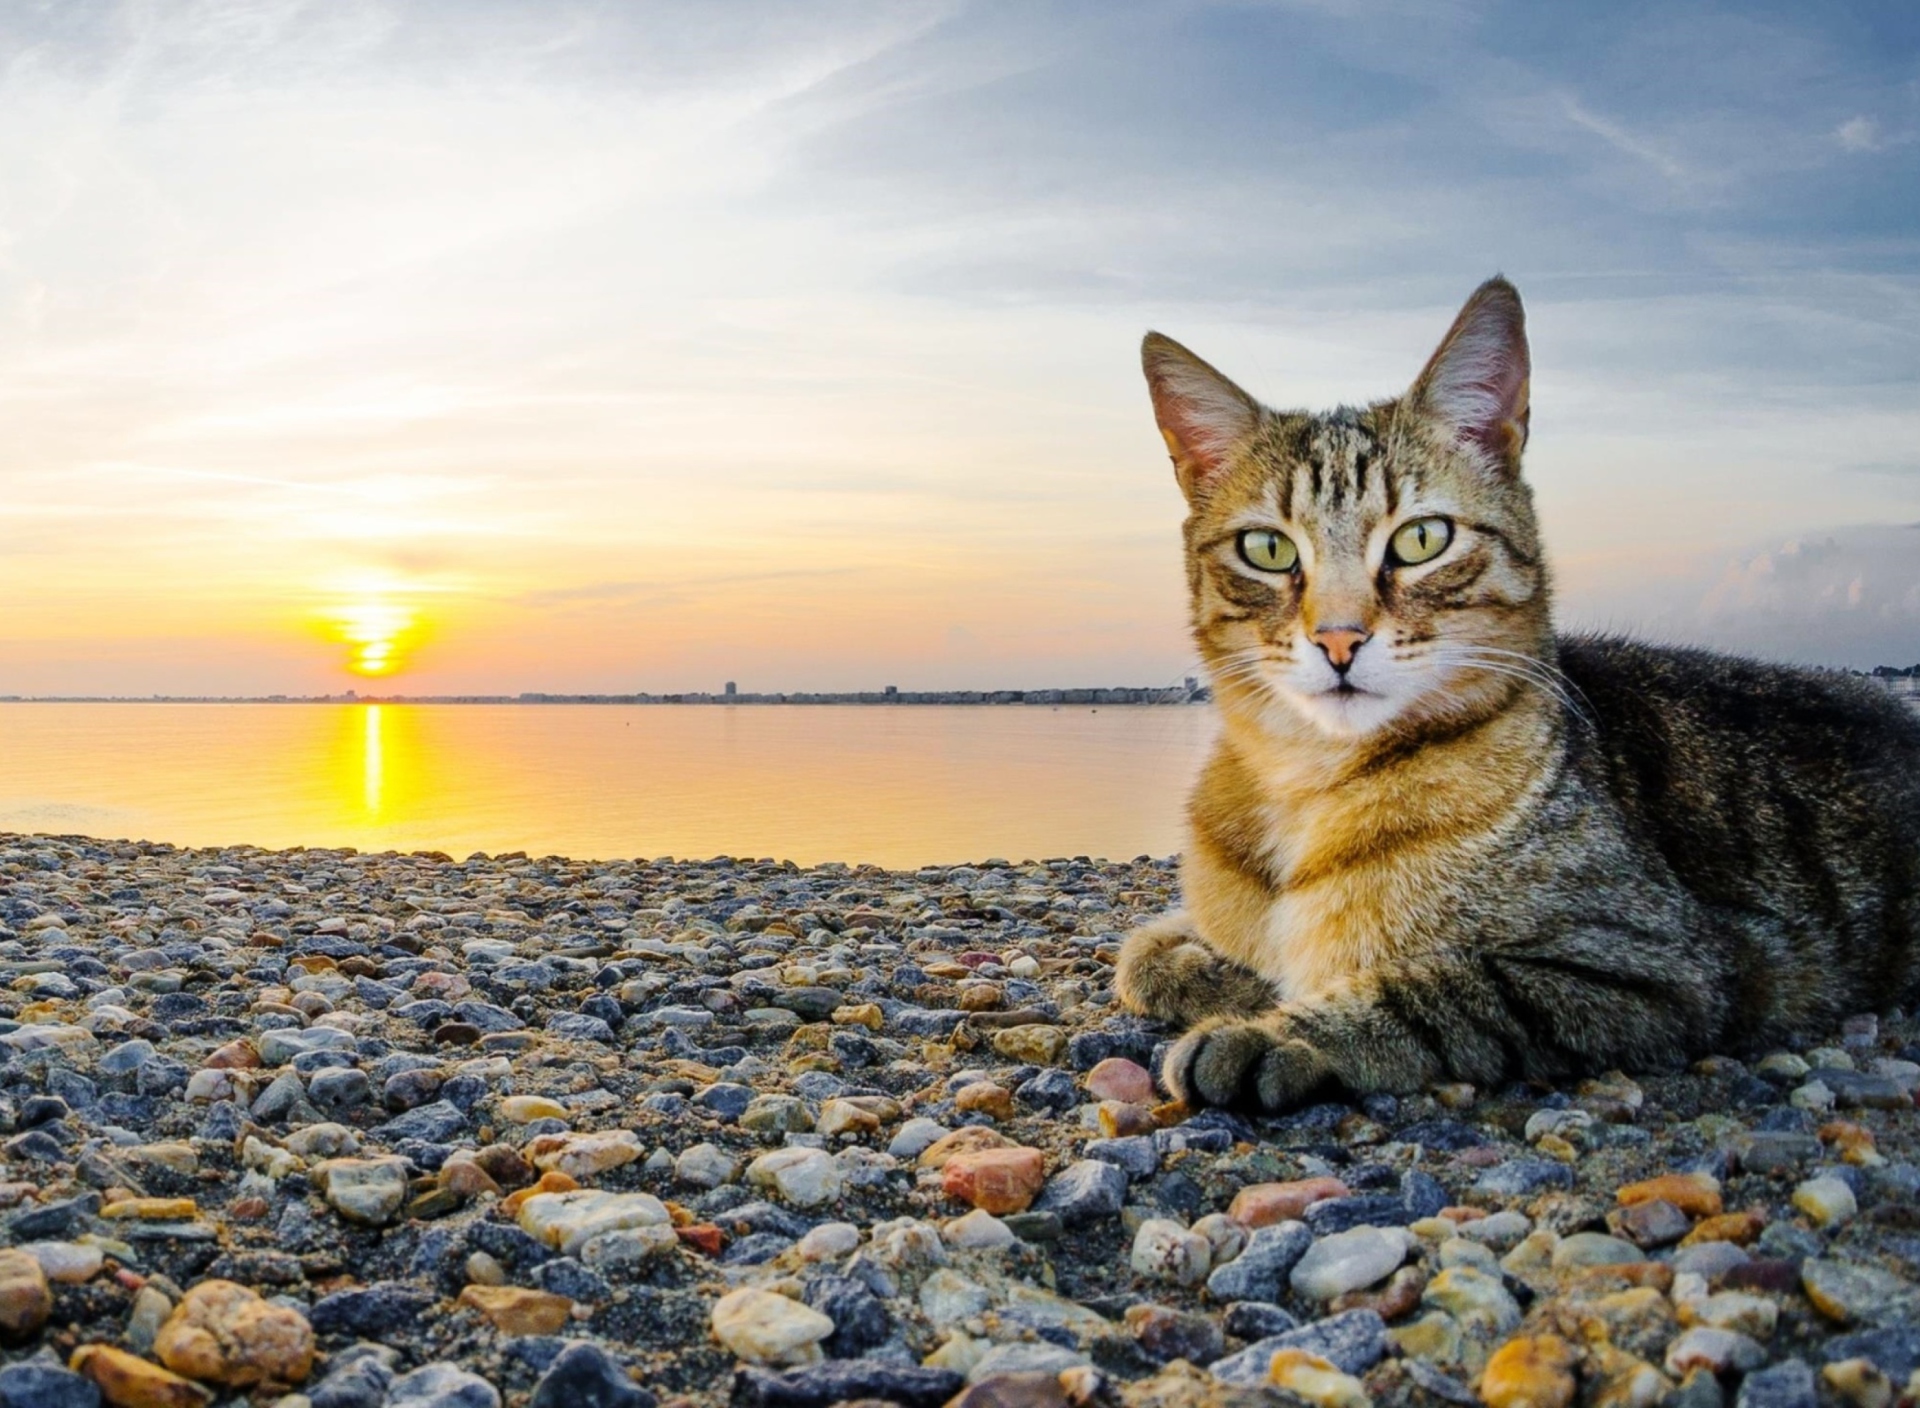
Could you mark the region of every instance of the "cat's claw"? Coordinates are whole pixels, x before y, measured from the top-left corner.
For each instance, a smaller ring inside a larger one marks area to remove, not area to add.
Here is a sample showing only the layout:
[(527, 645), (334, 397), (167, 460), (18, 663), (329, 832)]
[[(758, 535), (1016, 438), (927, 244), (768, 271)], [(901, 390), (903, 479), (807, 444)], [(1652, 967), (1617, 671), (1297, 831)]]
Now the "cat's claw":
[(1163, 1077), (1174, 1095), (1193, 1107), (1212, 1106), (1272, 1114), (1298, 1107), (1328, 1083), (1329, 1070), (1322, 1054), (1300, 1038), (1281, 1034), (1271, 1022), (1227, 1020), (1203, 1024), (1183, 1036), (1168, 1055)]

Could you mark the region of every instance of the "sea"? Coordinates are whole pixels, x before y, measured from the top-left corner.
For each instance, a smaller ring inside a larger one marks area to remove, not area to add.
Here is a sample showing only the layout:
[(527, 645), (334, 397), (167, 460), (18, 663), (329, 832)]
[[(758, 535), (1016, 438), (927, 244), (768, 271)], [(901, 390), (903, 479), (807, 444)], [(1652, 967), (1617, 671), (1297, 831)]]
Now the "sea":
[(1183, 800), (1216, 728), (1207, 705), (500, 705), (329, 703), (13, 702), (0, 704), (0, 830), (202, 846), (315, 847), (608, 858), (768, 858), (810, 865), (833, 861), (904, 869), (987, 860), (1162, 857), (1180, 850)]

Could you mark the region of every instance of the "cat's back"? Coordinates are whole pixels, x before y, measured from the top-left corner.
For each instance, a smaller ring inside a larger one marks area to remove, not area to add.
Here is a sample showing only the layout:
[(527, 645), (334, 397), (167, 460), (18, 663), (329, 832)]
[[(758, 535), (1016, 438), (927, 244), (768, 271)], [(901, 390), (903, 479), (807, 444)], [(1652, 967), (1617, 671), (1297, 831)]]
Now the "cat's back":
[(1660, 646), (1603, 636), (1568, 636), (1559, 640), (1559, 665), (1576, 689), (1575, 700), (1592, 726), (1589, 737), (1620, 781), (1633, 783), (1644, 798), (1705, 801), (1701, 786), (1717, 779), (1724, 786), (1743, 778), (1757, 791), (1806, 790), (1811, 801), (1859, 790), (1888, 798), (1920, 799), (1920, 714), (1875, 681), (1834, 671), (1806, 669), (1687, 648)]
[(1873, 680), (1610, 638), (1569, 636), (1560, 640), (1560, 662), (1584, 717), (1573, 728), (1573, 767), (1588, 786), (1605, 788), (1643, 856), (1649, 850), (1732, 931), (1779, 952), (1791, 948), (1834, 965), (1856, 984), (1910, 981), (1920, 960), (1920, 715)]

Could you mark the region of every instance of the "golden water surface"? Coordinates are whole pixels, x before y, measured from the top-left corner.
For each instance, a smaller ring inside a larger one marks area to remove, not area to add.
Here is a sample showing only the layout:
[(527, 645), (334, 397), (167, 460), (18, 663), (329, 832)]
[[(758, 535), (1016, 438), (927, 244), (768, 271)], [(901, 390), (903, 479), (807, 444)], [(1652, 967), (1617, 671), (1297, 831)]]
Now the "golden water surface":
[(364, 850), (512, 851), (597, 858), (726, 855), (875, 863), (898, 868), (999, 857), (1167, 855), (1179, 849), (1181, 802), (1214, 728), (1209, 709), (1191, 706), (730, 706), (0, 703), (0, 829), (204, 845), (351, 846)]

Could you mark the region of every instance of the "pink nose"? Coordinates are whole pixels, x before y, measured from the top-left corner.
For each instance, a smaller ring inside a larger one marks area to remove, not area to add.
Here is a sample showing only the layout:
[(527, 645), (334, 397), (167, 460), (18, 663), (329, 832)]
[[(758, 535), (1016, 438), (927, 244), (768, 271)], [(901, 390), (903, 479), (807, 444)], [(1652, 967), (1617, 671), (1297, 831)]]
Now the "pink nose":
[(1330, 627), (1314, 630), (1310, 638), (1323, 650), (1334, 669), (1344, 674), (1351, 666), (1358, 649), (1370, 638), (1370, 632), (1352, 627)]

